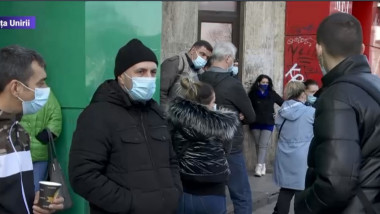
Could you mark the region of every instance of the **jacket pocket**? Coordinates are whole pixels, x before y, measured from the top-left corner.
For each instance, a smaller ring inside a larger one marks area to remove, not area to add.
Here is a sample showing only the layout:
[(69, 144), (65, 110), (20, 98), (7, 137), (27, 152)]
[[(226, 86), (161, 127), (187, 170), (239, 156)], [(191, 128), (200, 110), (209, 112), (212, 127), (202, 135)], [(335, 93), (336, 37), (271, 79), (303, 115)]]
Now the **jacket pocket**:
[(170, 212), (165, 212), (166, 208), (165, 208), (163, 203), (164, 199), (161, 191), (158, 191), (144, 192), (140, 190), (136, 190), (132, 192), (132, 209), (131, 214), (145, 214), (162, 213), (168, 213)]
[(120, 150), (115, 149), (119, 155), (122, 162), (118, 164), (120, 164), (128, 171), (134, 171), (147, 169), (151, 168), (151, 165), (149, 155), (145, 141), (145, 137), (137, 127), (133, 127), (119, 132), (120, 146)]
[(131, 128), (121, 131), (120, 132), (121, 141), (124, 143), (126, 143), (139, 144), (144, 142), (144, 137), (142, 133), (141, 133), (137, 127), (131, 127)]
[(150, 142), (152, 150), (152, 154), (155, 158), (156, 161), (157, 159), (157, 165), (160, 167), (169, 167), (170, 154), (171, 142), (171, 137), (169, 133), (168, 128), (167, 126), (160, 126), (156, 127), (152, 127), (148, 130), (150, 131), (151, 142)]
[(171, 140), (171, 139), (168, 128), (168, 127), (164, 125), (162, 126), (152, 127), (151, 130), (151, 135), (152, 139), (156, 140), (157, 141), (166, 142), (170, 142)]

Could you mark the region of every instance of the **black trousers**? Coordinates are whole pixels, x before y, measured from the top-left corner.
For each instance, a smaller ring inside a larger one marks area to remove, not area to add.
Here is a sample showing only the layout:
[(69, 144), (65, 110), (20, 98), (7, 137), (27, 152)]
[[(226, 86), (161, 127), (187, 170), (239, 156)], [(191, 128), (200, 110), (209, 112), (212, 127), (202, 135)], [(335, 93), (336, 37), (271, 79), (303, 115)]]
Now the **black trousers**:
[(289, 189), (285, 188), (281, 188), (280, 191), (278, 198), (273, 214), (288, 214), (289, 212), (290, 207), (290, 203), (293, 197), (297, 192), (302, 192), (299, 190)]

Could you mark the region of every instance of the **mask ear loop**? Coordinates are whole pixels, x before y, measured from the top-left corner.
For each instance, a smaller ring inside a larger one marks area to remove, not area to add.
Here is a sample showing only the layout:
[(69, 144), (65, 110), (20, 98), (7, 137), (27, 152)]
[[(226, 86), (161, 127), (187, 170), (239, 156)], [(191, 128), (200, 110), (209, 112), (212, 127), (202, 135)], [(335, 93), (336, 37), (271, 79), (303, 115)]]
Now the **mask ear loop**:
[[(14, 152), (17, 158), (19, 168), (19, 172), (21, 181), (21, 186), (22, 194), (24, 202), (24, 204), (28, 214), (30, 214), (30, 212), (28, 204), (26, 199), (26, 195), (25, 193), (23, 181), (22, 170), (20, 159), (18, 154), (15, 148), (14, 143), (13, 143), (11, 134), (14, 126), (17, 125), (18, 125), (18, 121), (15, 121), (12, 125), (9, 131), (9, 133), (8, 137)], [(17, 129), (16, 132), (16, 137), (19, 138), (19, 133)]]

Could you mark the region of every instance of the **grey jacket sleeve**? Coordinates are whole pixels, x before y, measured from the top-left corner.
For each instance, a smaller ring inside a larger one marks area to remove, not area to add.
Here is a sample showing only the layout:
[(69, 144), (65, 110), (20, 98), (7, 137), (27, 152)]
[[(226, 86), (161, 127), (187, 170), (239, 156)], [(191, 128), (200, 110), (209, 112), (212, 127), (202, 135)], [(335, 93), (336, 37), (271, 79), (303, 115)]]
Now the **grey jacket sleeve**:
[(179, 56), (175, 56), (165, 60), (161, 65), (160, 89), (160, 103), (164, 108), (165, 110), (170, 100), (170, 92), (171, 92), (178, 77), (178, 73), (179, 73), (178, 69), (179, 65)]

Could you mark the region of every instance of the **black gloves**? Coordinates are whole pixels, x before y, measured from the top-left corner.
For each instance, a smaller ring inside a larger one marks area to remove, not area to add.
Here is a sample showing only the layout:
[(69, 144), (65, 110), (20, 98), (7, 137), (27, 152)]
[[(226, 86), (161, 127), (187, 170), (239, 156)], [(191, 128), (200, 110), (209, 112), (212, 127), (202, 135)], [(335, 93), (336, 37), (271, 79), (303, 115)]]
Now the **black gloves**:
[[(46, 144), (49, 142), (49, 137), (47, 129), (42, 130), (40, 133), (39, 132), (36, 136), (36, 139), (40, 141), (41, 143)], [(53, 132), (52, 134), (53, 138), (56, 138), (56, 134), (55, 136)]]

